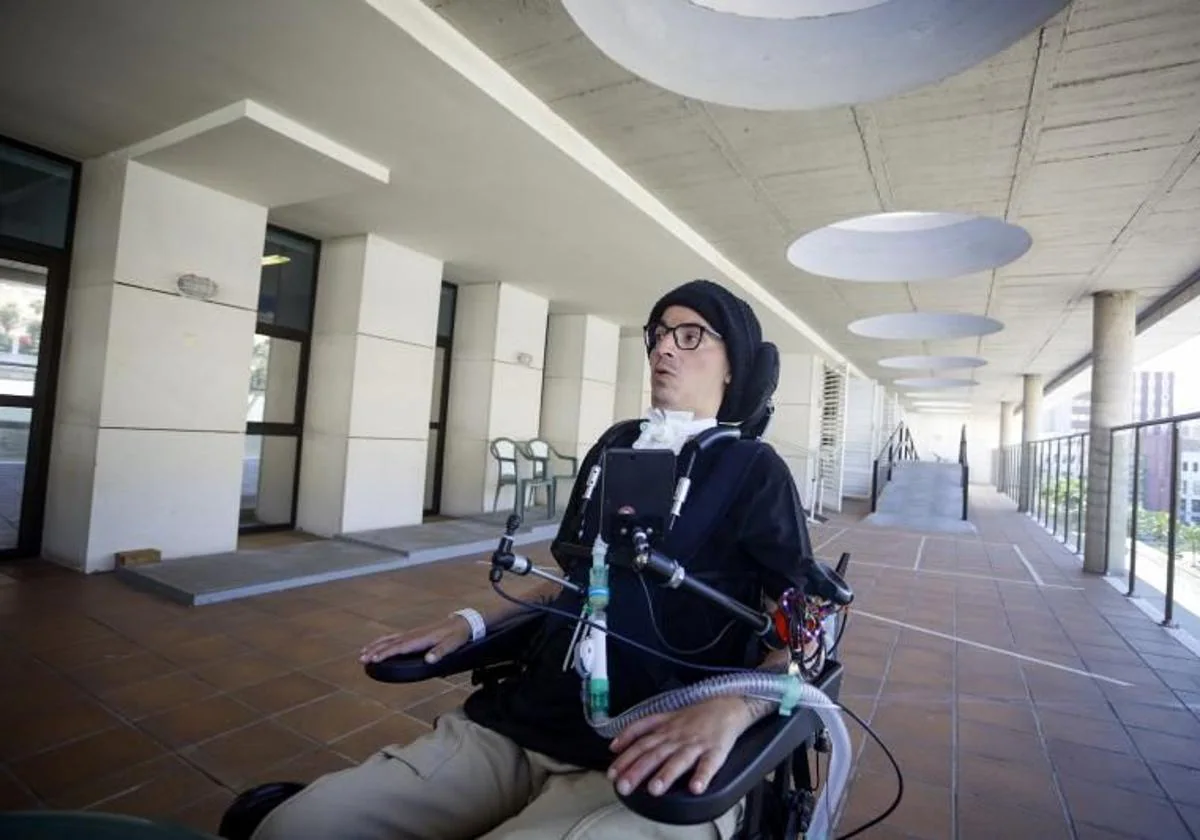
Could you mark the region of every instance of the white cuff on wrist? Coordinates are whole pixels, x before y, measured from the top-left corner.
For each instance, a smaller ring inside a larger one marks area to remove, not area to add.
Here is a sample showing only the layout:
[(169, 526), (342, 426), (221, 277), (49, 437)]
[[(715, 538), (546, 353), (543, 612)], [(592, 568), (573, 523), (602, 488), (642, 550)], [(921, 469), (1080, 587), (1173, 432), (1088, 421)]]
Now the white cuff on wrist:
[(470, 608), (463, 608), (465, 609), (456, 610), (452, 615), (460, 616), (466, 620), (470, 626), (471, 632), (471, 641), (476, 642), (482, 639), (486, 636), (486, 624), (482, 616), (477, 610)]

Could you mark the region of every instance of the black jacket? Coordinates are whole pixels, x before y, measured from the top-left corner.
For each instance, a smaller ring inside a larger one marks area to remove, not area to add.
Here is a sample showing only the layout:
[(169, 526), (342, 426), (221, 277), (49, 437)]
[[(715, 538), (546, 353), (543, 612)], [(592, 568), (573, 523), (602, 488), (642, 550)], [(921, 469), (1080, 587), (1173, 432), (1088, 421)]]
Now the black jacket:
[[(699, 454), (691, 474), (692, 490), (677, 523), (660, 550), (683, 564), (691, 575), (757, 609), (765, 596), (776, 600), (785, 589), (803, 584), (803, 567), (813, 559), (803, 511), (788, 466), (768, 444), (754, 441), (722, 442)], [(614, 715), (654, 695), (713, 675), (702, 666), (753, 668), (764, 653), (748, 626), (731, 622), (725, 611), (690, 593), (658, 587), (656, 580), (610, 564), (608, 629), (692, 666), (668, 662), (608, 636), (610, 711)], [(477, 723), (507, 736), (523, 747), (565, 762), (598, 770), (605, 770), (613, 757), (607, 742), (594, 732), (585, 719), (581, 679), (572, 667), (562, 670), (574, 631), (574, 621), (550, 615), (530, 650), (522, 675), (485, 687), (469, 698), (464, 711)], [(551, 551), (566, 575), (586, 588), (591, 546), (599, 524), (598, 492), (586, 510), (582, 540), (578, 539), (580, 501), (588, 472), (603, 454), (599, 443), (586, 455)], [(585, 597), (564, 590), (552, 606), (573, 616), (579, 616)], [(636, 424), (608, 444), (629, 447), (637, 433)]]

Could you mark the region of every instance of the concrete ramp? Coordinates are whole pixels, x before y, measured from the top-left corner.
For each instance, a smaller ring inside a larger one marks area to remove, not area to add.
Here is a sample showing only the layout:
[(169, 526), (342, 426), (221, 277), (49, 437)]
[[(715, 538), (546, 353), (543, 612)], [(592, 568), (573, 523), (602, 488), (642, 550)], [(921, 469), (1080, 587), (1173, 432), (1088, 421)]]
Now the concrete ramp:
[(916, 531), (956, 534), (973, 534), (977, 532), (973, 524), (962, 519), (962, 473), (959, 463), (930, 462), (901, 462), (894, 467), (892, 479), (880, 495), (876, 511), (864, 520), (870, 525)]

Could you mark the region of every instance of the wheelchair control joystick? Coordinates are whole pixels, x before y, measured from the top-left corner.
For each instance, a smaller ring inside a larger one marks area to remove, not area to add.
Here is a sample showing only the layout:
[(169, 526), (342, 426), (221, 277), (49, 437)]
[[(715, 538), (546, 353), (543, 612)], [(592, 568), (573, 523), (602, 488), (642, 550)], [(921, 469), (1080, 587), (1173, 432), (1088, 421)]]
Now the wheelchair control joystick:
[(514, 513), (509, 516), (506, 521), (505, 532), (506, 536), (510, 537), (516, 533), (522, 523), (522, 518), (518, 515)]
[(575, 592), (581, 592), (580, 588), (569, 581), (547, 572), (538, 569), (528, 557), (513, 553), (514, 537), (522, 522), (520, 515), (512, 514), (506, 520), (505, 531), (499, 539), (499, 543), (491, 558), (491, 567), (489, 571), (489, 580), (494, 584), (498, 584), (506, 571), (522, 576), (530, 574), (555, 582)]

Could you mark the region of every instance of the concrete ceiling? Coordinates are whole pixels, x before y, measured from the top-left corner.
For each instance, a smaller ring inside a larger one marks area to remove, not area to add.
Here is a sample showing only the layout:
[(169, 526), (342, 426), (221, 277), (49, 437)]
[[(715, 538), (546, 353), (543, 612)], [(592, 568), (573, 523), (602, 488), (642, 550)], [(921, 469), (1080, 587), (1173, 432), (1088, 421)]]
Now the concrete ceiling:
[[(907, 96), (863, 106), (794, 113), (765, 113), (711, 106), (667, 93), (622, 71), (584, 38), (556, 0), (426, 0), (434, 15), (414, 0), (2, 0), (6, 25), (0, 28), (0, 133), (84, 159), (122, 149), (241, 99), (253, 99), (390, 169), (390, 184), (273, 210), (274, 220), (322, 237), (374, 231), (447, 260), (449, 275), (460, 282), (510, 281), (549, 296), (559, 311), (591, 311), (633, 325), (656, 293), (687, 277), (706, 275), (740, 284), (757, 303), (770, 335), (789, 350), (841, 356), (884, 382), (903, 374), (874, 364), (896, 355), (980, 355), (988, 360), (970, 397), (978, 403), (1020, 398), (1019, 374), (1032, 371), (1054, 377), (1090, 349), (1090, 290), (1135, 287), (1145, 308), (1200, 265), (1200, 5), (1191, 0), (1077, 0), (1045, 27), (986, 64)], [(1027, 256), (992, 274), (915, 284), (861, 284), (810, 277), (787, 263), (786, 248), (798, 235), (846, 217), (894, 210), (965, 212), (999, 216), (1027, 227), (1035, 241)], [(854, 337), (845, 325), (864, 316), (912, 310), (966, 312), (999, 318), (1007, 329), (980, 341), (882, 342)], [(510, 79), (440, 35), (415, 10), (454, 28), (511, 74)]]
[[(972, 397), (977, 403), (1020, 398), (1020, 373), (1055, 375), (1088, 353), (1091, 335), (1089, 291), (1119, 288), (1137, 289), (1143, 310), (1200, 266), (1200, 5), (1193, 0), (1077, 0), (1046, 25), (994, 59), (943, 83), (886, 101), (812, 112), (766, 113), (710, 105), (669, 94), (615, 66), (578, 31), (557, 0), (425, 0), (436, 10), (730, 257), (813, 325), (869, 374), (886, 381), (897, 375), (874, 364), (883, 357), (909, 354), (978, 355), (988, 359)], [(903, 285), (858, 284), (809, 276), (787, 263), (785, 250), (797, 236), (840, 219), (883, 211), (956, 211), (997, 216), (1024, 226), (1035, 239), (1029, 254), (1003, 269), (955, 280)], [(867, 341), (847, 333), (846, 325), (863, 316), (912, 310), (970, 312), (1004, 321), (1005, 331), (979, 340), (916, 343)]]
[[(271, 210), (272, 221), (321, 238), (372, 232), (445, 260), (449, 279), (463, 283), (507, 281), (548, 297), (555, 312), (592, 312), (622, 324), (640, 324), (653, 300), (682, 279), (711, 275), (749, 284), (760, 300), (765, 330), (791, 352), (838, 352), (736, 270), (717, 271), (700, 237), (677, 222), (674, 231), (652, 220), (653, 207), (631, 201), (632, 189), (619, 191), (591, 170), (563, 150), (529, 125), (529, 112), (546, 107), (476, 50), (493, 87), (488, 93), (444, 61), (374, 3), (361, 0), (104, 0), (0, 0), (0, 133), (83, 161), (107, 154), (126, 154), (149, 139), (248, 99), (389, 170), (389, 182)], [(417, 0), (397, 3), (411, 29), (433, 20), (462, 43), (467, 43)], [(230, 173), (245, 170), (245, 161), (224, 161)]]

